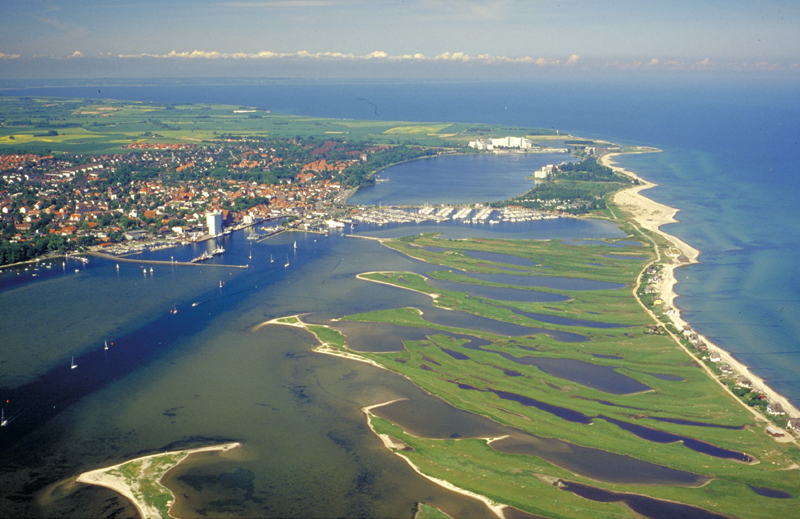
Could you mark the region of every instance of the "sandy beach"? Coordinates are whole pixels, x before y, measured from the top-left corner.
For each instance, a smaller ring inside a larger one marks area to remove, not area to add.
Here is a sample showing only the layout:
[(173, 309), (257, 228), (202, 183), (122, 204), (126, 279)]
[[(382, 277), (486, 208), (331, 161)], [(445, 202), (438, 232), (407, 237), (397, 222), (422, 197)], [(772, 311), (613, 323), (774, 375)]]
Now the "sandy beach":
[[(230, 450), (242, 445), (237, 442), (177, 451), (160, 453), (129, 460), (116, 465), (86, 472), (76, 478), (77, 482), (101, 486), (111, 489), (124, 496), (132, 502), (143, 519), (161, 518), (162, 514), (156, 506), (145, 499), (142, 490), (143, 484), (149, 482), (171, 494), (170, 490), (159, 484), (163, 474), (186, 459), (189, 455), (201, 452)], [(120, 468), (128, 464), (126, 472), (134, 471), (137, 476), (133, 479), (124, 476)], [(169, 502), (170, 507), (174, 501), (174, 497)]]
[[(614, 163), (613, 158), (620, 154), (613, 153), (602, 156), (599, 163), (638, 181), (640, 184), (616, 193), (613, 200), (619, 209), (629, 214), (632, 220), (641, 228), (658, 234), (672, 244), (665, 256), (656, 260), (664, 265), (661, 281), (655, 285), (658, 294), (666, 306), (673, 309), (674, 313), (669, 317), (679, 331), (691, 326), (681, 317), (680, 311), (674, 304), (677, 295), (674, 289), (677, 282), (674, 272), (676, 268), (698, 262), (700, 252), (676, 237), (668, 234), (658, 228), (663, 225), (677, 222), (675, 216), (678, 210), (647, 198), (641, 192), (657, 185), (640, 177), (635, 173), (620, 167)], [(729, 364), (733, 370), (751, 381), (754, 390), (763, 393), (770, 402), (779, 403), (790, 417), (800, 418), (800, 411), (786, 398), (768, 386), (764, 380), (751, 372), (749, 368), (725, 350), (698, 334), (699, 338), (707, 345), (709, 352), (717, 352), (720, 356), (720, 362)], [(760, 420), (769, 420), (739, 399), (733, 397)], [(703, 362), (699, 362), (713, 379), (718, 381), (723, 388), (728, 389)], [(789, 432), (777, 441), (796, 441)], [(684, 348), (690, 355), (694, 356), (692, 352)]]

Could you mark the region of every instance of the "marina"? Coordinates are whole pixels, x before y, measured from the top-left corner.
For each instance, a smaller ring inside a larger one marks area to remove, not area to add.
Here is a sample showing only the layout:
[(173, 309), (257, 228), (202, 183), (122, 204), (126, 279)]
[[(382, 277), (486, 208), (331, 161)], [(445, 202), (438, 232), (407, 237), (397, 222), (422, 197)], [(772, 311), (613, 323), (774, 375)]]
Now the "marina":
[(514, 223), (556, 219), (567, 215), (516, 207), (508, 207), (497, 209), (481, 205), (456, 207), (449, 205), (438, 207), (427, 205), (417, 207), (413, 206), (392, 207), (394, 206), (364, 208), (360, 208), (357, 213), (349, 217), (354, 221), (371, 224), (380, 225), (391, 223), (398, 223), (405, 224), (412, 223), (419, 224), (428, 222), (441, 223), (452, 221), (460, 221), (466, 224), (491, 224), (503, 222)]

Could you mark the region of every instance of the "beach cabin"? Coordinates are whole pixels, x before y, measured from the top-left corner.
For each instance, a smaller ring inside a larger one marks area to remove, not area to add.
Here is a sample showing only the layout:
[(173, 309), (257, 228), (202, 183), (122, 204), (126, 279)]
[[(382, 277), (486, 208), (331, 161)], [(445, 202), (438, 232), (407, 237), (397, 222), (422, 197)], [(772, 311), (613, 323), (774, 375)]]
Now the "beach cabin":
[(771, 415), (784, 415), (785, 413), (780, 403), (770, 403), (767, 407), (767, 413)]

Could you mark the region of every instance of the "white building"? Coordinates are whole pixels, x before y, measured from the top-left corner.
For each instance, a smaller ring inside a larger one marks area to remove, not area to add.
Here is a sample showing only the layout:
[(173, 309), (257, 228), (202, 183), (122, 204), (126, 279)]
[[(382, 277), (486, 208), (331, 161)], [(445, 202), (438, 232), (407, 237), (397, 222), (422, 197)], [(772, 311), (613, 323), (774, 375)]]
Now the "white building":
[(214, 211), (206, 214), (209, 233), (212, 237), (222, 233), (223, 227), (222, 213), (219, 211)]
[(486, 150), (491, 151), (497, 148), (506, 148), (529, 149), (533, 148), (533, 144), (531, 140), (523, 137), (516, 137), (508, 136), (503, 138), (481, 139), (469, 142), (469, 146), (479, 150)]
[(546, 165), (539, 170), (534, 173), (534, 179), (547, 179), (549, 175), (553, 173), (554, 169), (554, 165)]
[(490, 140), (478, 139), (479, 140), (469, 142), (469, 146), (478, 150), (485, 151), (489, 151), (493, 150), (493, 146)]

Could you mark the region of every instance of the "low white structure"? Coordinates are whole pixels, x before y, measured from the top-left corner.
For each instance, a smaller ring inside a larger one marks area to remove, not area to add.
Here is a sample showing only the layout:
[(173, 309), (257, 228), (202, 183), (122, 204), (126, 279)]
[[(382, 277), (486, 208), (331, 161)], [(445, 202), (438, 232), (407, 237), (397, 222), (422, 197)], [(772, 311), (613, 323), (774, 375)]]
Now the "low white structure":
[(506, 148), (529, 149), (533, 148), (533, 143), (528, 138), (508, 136), (503, 138), (481, 139), (469, 142), (469, 146), (479, 150), (485, 150), (490, 151), (496, 148)]

